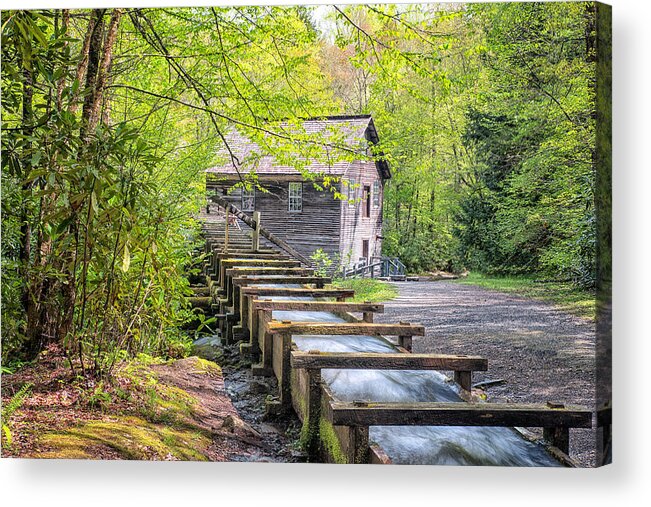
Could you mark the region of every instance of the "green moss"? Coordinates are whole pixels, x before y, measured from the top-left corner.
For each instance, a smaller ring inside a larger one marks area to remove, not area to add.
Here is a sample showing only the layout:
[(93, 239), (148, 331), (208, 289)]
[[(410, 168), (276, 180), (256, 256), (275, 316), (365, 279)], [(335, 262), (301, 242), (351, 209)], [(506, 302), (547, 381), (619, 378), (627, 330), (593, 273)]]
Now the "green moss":
[(165, 422), (170, 424), (187, 423), (191, 423), (191, 417), (198, 412), (199, 408), (198, 401), (194, 397), (178, 387), (161, 384), (157, 384), (146, 388), (145, 402), (140, 411), (143, 416), (153, 422)]
[(321, 417), (319, 428), (321, 442), (326, 452), (333, 460), (337, 464), (344, 464), (348, 462), (342, 450), (337, 436), (332, 425), (328, 421)]
[[(57, 458), (95, 459), (99, 456), (117, 457), (121, 459), (146, 460), (208, 460), (205, 451), (212, 443), (211, 434), (196, 424), (195, 416), (203, 410), (198, 399), (188, 392), (176, 386), (160, 382), (157, 373), (150, 365), (162, 363), (146, 357), (141, 357), (125, 365), (118, 374), (127, 381), (127, 389), (121, 388), (117, 397), (131, 400), (133, 408), (129, 414), (112, 414), (110, 419), (88, 421), (70, 428), (47, 432), (38, 438), (38, 447), (50, 449), (45, 452), (40, 452), (34, 457)], [(218, 375), (222, 372), (217, 364), (195, 357), (179, 360), (183, 363), (174, 366), (193, 373)]]
[(216, 376), (221, 375), (221, 369), (219, 365), (214, 362), (201, 358), (194, 356), (187, 360), (194, 360), (196, 364), (195, 363), (196, 372)]
[(39, 446), (49, 447), (50, 450), (37, 454), (33, 457), (46, 458), (93, 459), (97, 454), (91, 454), (90, 450), (102, 448), (116, 452), (121, 459), (142, 460), (165, 460), (174, 459), (192, 461), (208, 461), (207, 456), (203, 452), (211, 443), (211, 439), (205, 432), (198, 430), (173, 428), (149, 422), (141, 417), (118, 417), (116, 421), (93, 421), (65, 430), (45, 433), (39, 440)]

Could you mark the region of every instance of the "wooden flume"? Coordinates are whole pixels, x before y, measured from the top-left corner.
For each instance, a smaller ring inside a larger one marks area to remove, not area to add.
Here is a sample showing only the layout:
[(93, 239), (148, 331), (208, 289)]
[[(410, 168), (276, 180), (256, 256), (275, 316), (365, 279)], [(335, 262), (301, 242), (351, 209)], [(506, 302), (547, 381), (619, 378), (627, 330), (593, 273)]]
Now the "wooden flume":
[[(554, 456), (569, 465), (569, 429), (592, 427), (592, 412), (582, 407), (569, 407), (556, 403), (544, 405), (481, 403), (472, 394), (472, 373), (489, 369), (487, 359), (478, 356), (411, 353), (412, 338), (426, 334), (423, 326), (402, 322), (394, 324), (376, 324), (372, 315), (385, 311), (382, 304), (345, 301), (355, 295), (351, 290), (330, 288), (331, 279), (315, 275), (306, 258), (296, 255), (290, 245), (265, 232), (260, 214), (249, 217), (229, 203), (225, 203), (229, 212), (254, 230), (250, 233), (232, 228), (223, 235), (212, 223), (206, 235), (207, 257), (205, 269), (209, 295), (196, 293), (197, 307), (214, 310), (219, 319), (221, 336), (226, 343), (240, 342), (240, 351), (260, 361), (252, 367), (255, 375), (275, 375), (279, 386), (279, 401), (270, 403), (269, 412), (287, 412), (293, 408), (306, 426), (305, 446), (313, 460), (333, 460), (322, 440), (320, 429), (324, 420), (332, 426), (346, 463), (386, 463), (390, 461), (380, 447), (368, 443), (368, 428), (375, 425), (480, 426), (508, 426), (541, 427)], [(436, 370), (452, 372), (465, 403), (404, 403), (344, 402), (336, 400), (321, 378), (322, 369), (341, 369)], [(375, 336), (394, 344), (396, 353), (337, 353), (317, 351), (299, 351), (292, 341), (292, 335)], [(327, 311), (342, 317), (345, 322), (302, 322), (273, 320), (273, 311)], [(313, 297), (310, 301), (283, 300), (278, 297)], [(261, 284), (298, 285), (298, 287), (258, 287)], [(261, 248), (261, 236), (267, 240)], [(395, 337), (395, 343), (385, 337)]]

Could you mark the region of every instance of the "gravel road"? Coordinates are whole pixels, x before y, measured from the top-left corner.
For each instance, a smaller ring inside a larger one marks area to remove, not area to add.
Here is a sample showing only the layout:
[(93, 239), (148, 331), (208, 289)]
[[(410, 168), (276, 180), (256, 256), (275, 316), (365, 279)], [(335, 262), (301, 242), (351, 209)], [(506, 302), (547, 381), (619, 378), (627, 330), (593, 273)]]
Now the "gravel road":
[[(546, 303), (449, 281), (394, 283), (399, 290), (399, 297), (385, 304), (385, 313), (376, 315), (376, 322), (389, 322), (404, 321), (423, 324), (426, 328), (426, 337), (414, 337), (413, 352), (479, 355), (489, 359), (489, 371), (474, 374), (473, 381), (504, 379), (505, 383), (487, 388), (489, 399), (494, 402), (543, 403), (549, 401), (593, 407), (595, 402), (595, 323), (567, 314)], [(570, 455), (583, 466), (594, 466), (595, 431), (586, 429), (571, 430)]]

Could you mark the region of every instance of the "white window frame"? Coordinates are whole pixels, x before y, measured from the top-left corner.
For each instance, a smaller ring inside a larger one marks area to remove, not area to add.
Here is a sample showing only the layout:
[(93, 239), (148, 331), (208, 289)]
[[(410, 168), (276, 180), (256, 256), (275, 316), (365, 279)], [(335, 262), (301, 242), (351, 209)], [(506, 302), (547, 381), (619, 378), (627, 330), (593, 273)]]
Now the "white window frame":
[(348, 179), (347, 182), (348, 182), (347, 193), (349, 207), (354, 207), (357, 202), (357, 187), (354, 186), (358, 183), (353, 179)]
[[(255, 211), (255, 204), (256, 196), (255, 187), (253, 187), (249, 190), (243, 187), (241, 190), (241, 207), (242, 211), (248, 212)], [(249, 206), (245, 205), (245, 202), (249, 202), (252, 204)]]
[(298, 213), (302, 212), (302, 192), (303, 182), (289, 182), (288, 187), (288, 211), (291, 213)]
[(373, 195), (372, 196), (372, 204), (373, 208), (379, 208), (380, 206), (380, 184), (379, 180), (375, 180), (373, 183), (372, 190)]

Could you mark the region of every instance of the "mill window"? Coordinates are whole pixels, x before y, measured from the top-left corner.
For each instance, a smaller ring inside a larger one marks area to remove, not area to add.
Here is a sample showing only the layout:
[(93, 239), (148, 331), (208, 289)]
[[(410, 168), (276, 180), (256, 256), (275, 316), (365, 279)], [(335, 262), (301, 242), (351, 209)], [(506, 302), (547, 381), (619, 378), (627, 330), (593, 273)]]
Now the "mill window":
[(255, 210), (255, 188), (250, 189), (242, 188), (241, 195), (241, 201), (242, 211), (250, 212)]
[(288, 210), (291, 212), (302, 212), (302, 182), (289, 182), (289, 206)]

